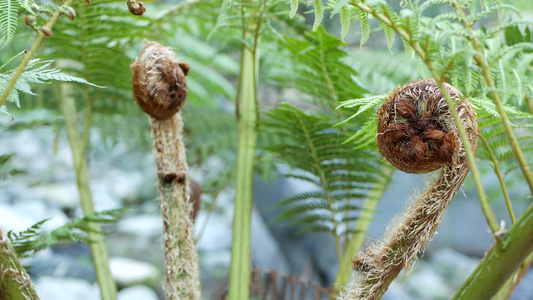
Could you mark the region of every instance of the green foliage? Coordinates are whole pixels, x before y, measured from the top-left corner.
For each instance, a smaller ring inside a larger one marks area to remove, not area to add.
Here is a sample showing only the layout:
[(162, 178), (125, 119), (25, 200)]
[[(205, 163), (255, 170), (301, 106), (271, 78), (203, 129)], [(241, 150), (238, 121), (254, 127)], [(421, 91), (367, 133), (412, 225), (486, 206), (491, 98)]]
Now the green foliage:
[(18, 19), (18, 12), (20, 8), (23, 8), (34, 15), (29, 6), (35, 2), (32, 0), (0, 0), (0, 50), (8, 43), (11, 41), (19, 24)]
[[(498, 165), (501, 175), (504, 176), (519, 168), (510, 145), (509, 137), (505, 133), (500, 115), (496, 110), (492, 101), (484, 99), (476, 99), (474, 98), (470, 100), (475, 107), (478, 113), (480, 132), (484, 139), (480, 142), (476, 157), (488, 161), (492, 164)], [(531, 123), (533, 119), (533, 115), (519, 111), (514, 106), (506, 106), (506, 111), (513, 124), (514, 128), (521, 128), (525, 130), (532, 128)], [(519, 137), (520, 146), (526, 155), (530, 164), (533, 163), (533, 137), (530, 135), (523, 135)]]
[[(10, 230), (7, 234), (19, 258), (31, 256), (43, 249), (64, 242), (69, 241), (81, 243), (90, 243), (91, 241), (87, 235), (89, 231), (93, 232), (90, 225), (91, 222), (104, 223), (111, 223), (116, 222), (122, 209), (113, 209), (86, 215), (81, 218), (77, 218), (70, 222), (48, 233), (42, 231), (41, 226), (51, 218), (45, 219), (36, 223), (29, 228), (23, 231), (16, 233)], [(100, 234), (105, 234), (102, 232), (94, 232)]]
[(284, 175), (311, 183), (316, 189), (298, 194), (279, 203), (278, 206), (285, 206), (284, 210), (276, 220), (290, 220), (303, 228), (299, 231), (324, 231), (331, 232), (335, 235), (346, 235), (352, 232), (350, 221), (357, 220), (358, 200), (365, 197), (375, 181), (380, 176), (376, 172), (379, 168), (379, 162), (376, 156), (362, 150), (354, 151), (351, 144), (344, 143), (348, 136), (343, 128), (333, 127), (335, 122), (330, 116), (307, 113), (287, 104), (282, 104), (280, 107), (273, 109), (266, 114), (267, 118), (262, 124), (267, 132), (283, 137), (278, 143), (265, 149), (274, 152), (279, 160), (293, 167), (291, 171)]
[(378, 156), (364, 147), (354, 150), (353, 144), (345, 142), (351, 134), (363, 125), (358, 118), (350, 120), (341, 126), (334, 126), (346, 117), (343, 110), (336, 110), (340, 100), (362, 94), (366, 91), (354, 81), (357, 72), (344, 62), (348, 54), (341, 49), (342, 41), (326, 33), (324, 27), (319, 27), (316, 32), (307, 33), (304, 39), (286, 37), (279, 42), (283, 48), (282, 55), (277, 55), (268, 76), (285, 87), (293, 88), (301, 93), (301, 99), (290, 100), (305, 105), (301, 100), (315, 104), (315, 110), (304, 110), (288, 104), (284, 104), (267, 112), (261, 128), (265, 135), (279, 137), (262, 148), (274, 154), (276, 160), (291, 167), (291, 170), (283, 175), (305, 181), (313, 185), (312, 189), (293, 196), (279, 203), (284, 209), (276, 220), (288, 220), (301, 227), (301, 231), (326, 231), (332, 233), (336, 238), (347, 237), (353, 233), (353, 221), (357, 219), (361, 199), (366, 197), (380, 175), (378, 172), (380, 164)]
[(24, 173), (24, 171), (16, 168), (13, 164), (12, 161), (14, 154), (2, 154), (4, 155), (0, 155), (0, 180), (6, 179), (8, 177), (15, 174)]
[[(63, 73), (58, 68), (51, 68), (52, 60), (45, 60), (35, 59), (30, 61), (16, 83), (14, 88), (8, 97), (7, 100), (14, 103), (20, 108), (19, 93), (20, 92), (32, 95), (37, 95), (32, 92), (30, 84), (42, 84), (52, 80), (68, 82), (77, 82), (98, 87), (100, 87), (91, 83), (84, 79)], [(7, 86), (9, 81), (16, 70), (9, 70), (2, 73), (0, 73), (0, 94), (4, 92)], [(0, 111), (7, 114), (7, 110), (4, 105), (0, 110)]]

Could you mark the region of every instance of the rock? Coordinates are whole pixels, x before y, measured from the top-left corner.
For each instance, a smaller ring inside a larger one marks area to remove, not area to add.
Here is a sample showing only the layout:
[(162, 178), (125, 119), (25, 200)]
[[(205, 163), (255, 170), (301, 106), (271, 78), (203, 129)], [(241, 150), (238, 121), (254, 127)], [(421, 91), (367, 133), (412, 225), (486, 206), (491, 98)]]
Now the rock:
[(393, 281), (387, 290), (384, 294), (382, 298), (382, 300), (412, 300), (416, 299), (416, 298), (409, 294), (406, 290), (404, 286), (398, 283), (396, 282), (398, 281)]
[(118, 293), (118, 300), (159, 300), (159, 298), (155, 292), (150, 288), (148, 286), (142, 285), (137, 285), (135, 286), (129, 287), (122, 290)]
[[(232, 241), (232, 220), (228, 217), (213, 213), (212, 212), (204, 231), (197, 244), (198, 250), (203, 252), (216, 251), (223, 249), (230, 249)], [(200, 230), (206, 221), (207, 213), (201, 212), (198, 216), (195, 223), (196, 231)]]
[(426, 266), (420, 265), (416, 271), (411, 274), (406, 285), (407, 288), (414, 294), (418, 296), (423, 299), (449, 299), (453, 296), (454, 290), (450, 289), (442, 278), (436, 274), (433, 270)]
[(54, 184), (42, 185), (35, 188), (37, 194), (41, 196), (44, 200), (52, 206), (57, 206), (63, 209), (73, 209), (77, 208), (80, 204), (79, 197), (79, 193), (75, 183), (73, 181), (72, 183)]
[(30, 227), (35, 223), (33, 219), (16, 211), (12, 206), (4, 204), (0, 204), (0, 217), (1, 223), (0, 225), (6, 233), (11, 230), (16, 231), (14, 232), (22, 231)]
[(163, 221), (160, 215), (136, 215), (131, 217), (126, 218), (118, 222), (118, 231), (146, 238), (158, 237), (163, 235)]
[(85, 280), (77, 279), (54, 277), (45, 276), (39, 278), (34, 282), (36, 286), (36, 290), (41, 300), (91, 300), (100, 299), (99, 287), (95, 284), (91, 284)]
[(156, 267), (155, 267), (149, 263), (122, 257), (113, 257), (109, 260), (111, 272), (113, 277), (116, 281), (119, 286), (127, 287), (155, 280), (159, 277), (159, 273)]
[(264, 222), (260, 214), (254, 209), (252, 213), (251, 232), (251, 244), (252, 260), (253, 266), (268, 270), (275, 270), (286, 274), (289, 272), (289, 268), (283, 253), (277, 242)]
[(431, 261), (432, 269), (436, 271), (439, 275), (443, 277), (452, 289), (458, 289), (464, 282), (476, 267), (478, 263), (478, 259), (473, 259), (454, 250), (449, 248), (435, 250), (431, 255)]
[(49, 208), (41, 201), (18, 201), (12, 206), (14, 210), (32, 219), (34, 224), (41, 221), (45, 219), (49, 219), (41, 227), (44, 232), (50, 232), (62, 226), (70, 221), (70, 220), (62, 211), (57, 208)]

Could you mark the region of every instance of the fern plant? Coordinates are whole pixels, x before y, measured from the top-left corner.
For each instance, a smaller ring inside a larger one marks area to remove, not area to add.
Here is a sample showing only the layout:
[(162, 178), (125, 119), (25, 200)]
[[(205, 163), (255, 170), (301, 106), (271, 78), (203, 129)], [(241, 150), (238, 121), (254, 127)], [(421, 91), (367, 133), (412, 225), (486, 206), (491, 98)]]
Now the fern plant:
[[(533, 175), (524, 154), (530, 148), (514, 132), (509, 113), (527, 118), (527, 114), (519, 113), (514, 108), (506, 108), (505, 104), (514, 103), (520, 105), (531, 91), (530, 83), (531, 71), (527, 66), (530, 59), (527, 54), (533, 45), (529, 42), (523, 42), (505, 45), (499, 36), (505, 29), (533, 23), (527, 20), (519, 19), (513, 20), (487, 28), (476, 29), (477, 22), (484, 25), (484, 20), (493, 13), (509, 12), (506, 17), (520, 13), (517, 9), (507, 4), (451, 0), (403, 1), (400, 12), (395, 11), (391, 6), (382, 1), (359, 1), (355, 0), (343, 2), (343, 7), (354, 8), (361, 23), (364, 38), (369, 30), (368, 20), (371, 16), (379, 21), (386, 37), (390, 51), (397, 33), (403, 41), (405, 52), (415, 56), (420, 74), (424, 77), (434, 77), (442, 91), (446, 80), (461, 90), (467, 98), (492, 99), (494, 106), (492, 115), (502, 119), (500, 129), (487, 130), (484, 134), (484, 144), (490, 157), (497, 173), (502, 173), (499, 169), (501, 160), (512, 159), (521, 170), (526, 182), (533, 192)], [(467, 147), (466, 151), (481, 204), (492, 232), (498, 231), (498, 226), (487, 200), (473, 153)], [(493, 295), (511, 273), (517, 270), (520, 262), (526, 258), (528, 251), (524, 251), (513, 264), (513, 268), (508, 268), (499, 276), (493, 276), (490, 280), (493, 284), (490, 290), (482, 293), (484, 298)], [(480, 297), (479, 291), (480, 283), (473, 275), (467, 284), (456, 296), (460, 297)], [(345, 102), (341, 107), (360, 106), (360, 110), (357, 114), (380, 102), (380, 97)], [(463, 144), (469, 145), (466, 133), (459, 121), (459, 116), (451, 110)], [(448, 7), (448, 12), (437, 16), (428, 16), (424, 11), (434, 6)], [(372, 136), (372, 125), (364, 129), (370, 134), (358, 133), (358, 136)], [(448, 105), (452, 108), (453, 102), (448, 94), (443, 92)], [(476, 272), (483, 272), (483, 267), (494, 262), (482, 262)], [(512, 152), (499, 149), (507, 141)], [(529, 214), (529, 209), (516, 223), (523, 223)], [(490, 108), (485, 101), (479, 100), (485, 103), (483, 107), (485, 117)], [(497, 244), (492, 251), (501, 254), (502, 249)], [(487, 122), (489, 127), (494, 124), (485, 118), (481, 118), (482, 122)], [(491, 143), (488, 139), (503, 135)], [(531, 243), (524, 243), (528, 250), (532, 247)], [(520, 235), (507, 238), (520, 240)], [(316, 15), (320, 16), (324, 12), (316, 11)], [(502, 190), (506, 184), (501, 180)], [(508, 205), (512, 216), (512, 206)], [(531, 263), (529, 258), (525, 264)]]

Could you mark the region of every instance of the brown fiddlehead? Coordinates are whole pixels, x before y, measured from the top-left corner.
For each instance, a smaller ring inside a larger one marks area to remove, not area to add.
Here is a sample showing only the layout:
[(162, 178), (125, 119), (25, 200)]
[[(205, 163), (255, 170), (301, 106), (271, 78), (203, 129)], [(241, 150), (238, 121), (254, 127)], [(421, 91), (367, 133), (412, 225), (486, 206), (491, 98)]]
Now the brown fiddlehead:
[[(351, 281), (341, 299), (380, 299), (390, 284), (403, 268), (409, 269), (418, 253), (424, 250), (426, 242), (433, 237), (446, 209), (458, 191), (470, 168), (467, 159), (464, 145), (458, 137), (458, 131), (444, 97), (435, 80), (431, 79), (421, 79), (407, 84), (393, 91), (378, 112), (378, 125), (377, 142), (383, 156), (397, 169), (410, 173), (427, 173), (441, 168), (438, 174), (421, 194), (401, 213), (389, 224), (382, 239), (368, 247), (353, 260), (354, 271)], [(452, 86), (445, 83), (444, 85), (451, 98), (455, 101), (455, 107), (466, 130), (471, 147), (475, 151), (477, 147), (477, 140), (479, 133), (476, 114), (469, 102)]]
[(148, 42), (135, 61), (131, 66), (133, 78), (133, 92), (135, 101), (143, 111), (150, 115), (150, 123), (154, 147), (153, 151), (157, 167), (158, 185), (164, 228), (165, 262), (165, 292), (167, 300), (187, 299), (194, 300), (200, 299), (198, 264), (197, 254), (194, 237), (193, 219), (195, 215), (194, 206), (190, 201), (188, 168), (182, 134), (183, 124), (179, 111), (184, 103), (188, 92), (185, 77), (188, 72), (188, 64), (176, 62), (175, 55), (170, 49), (156, 42)]

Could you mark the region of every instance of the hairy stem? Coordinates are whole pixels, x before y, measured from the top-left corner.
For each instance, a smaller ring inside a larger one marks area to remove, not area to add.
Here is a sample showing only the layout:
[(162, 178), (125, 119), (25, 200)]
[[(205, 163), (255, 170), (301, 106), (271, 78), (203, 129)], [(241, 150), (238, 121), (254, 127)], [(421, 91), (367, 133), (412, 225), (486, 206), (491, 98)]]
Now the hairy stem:
[(165, 292), (167, 300), (189, 299), (194, 300), (200, 299), (200, 284), (198, 270), (198, 260), (194, 236), (194, 226), (191, 218), (192, 204), (189, 200), (189, 184), (188, 169), (182, 135), (183, 122), (179, 112), (167, 120), (158, 120), (150, 118), (152, 136), (154, 140), (154, 153), (158, 174), (158, 187), (160, 195), (160, 204), (164, 227), (165, 261)]
[[(32, 45), (29, 50), (25, 55), (21, 63), (20, 63), (1, 96), (0, 97), (0, 107), (4, 104), (7, 98), (15, 86), (18, 79), (23, 72), (27, 65), (38, 49), (47, 36), (41, 31), (38, 31), (38, 34)], [(57, 9), (52, 16), (46, 24), (46, 28), (52, 30), (55, 25), (59, 19), (61, 15), (60, 9)], [(71, 5), (75, 0), (67, 0), (63, 3), (62, 7), (66, 7)]]
[[(62, 97), (61, 85), (57, 83), (58, 98), (58, 102), (65, 119), (65, 124), (69, 141), (71, 148), (76, 176), (76, 180), (82, 208), (85, 215), (95, 213), (90, 186), (89, 171), (88, 172), (87, 162), (82, 145), (81, 137), (78, 131), (74, 99), (70, 96)], [(108, 256), (103, 237), (100, 233), (102, 231), (99, 223), (91, 222), (90, 226), (91, 230), (87, 231), (90, 242), (90, 247), (97, 280), (99, 285), (101, 296), (103, 300), (113, 300), (117, 298), (117, 289), (109, 267)]]
[(20, 263), (13, 247), (10, 241), (0, 226), (0, 299), (19, 300), (38, 300), (39, 298), (31, 281), (29, 276), (24, 268)]

